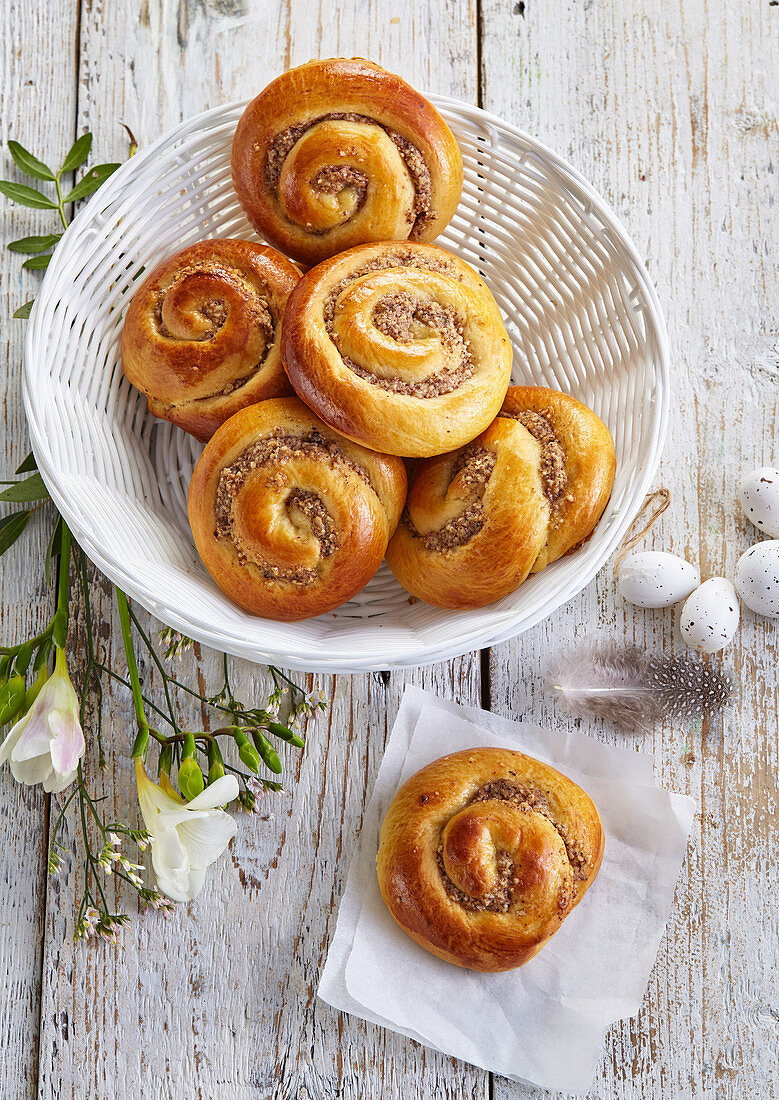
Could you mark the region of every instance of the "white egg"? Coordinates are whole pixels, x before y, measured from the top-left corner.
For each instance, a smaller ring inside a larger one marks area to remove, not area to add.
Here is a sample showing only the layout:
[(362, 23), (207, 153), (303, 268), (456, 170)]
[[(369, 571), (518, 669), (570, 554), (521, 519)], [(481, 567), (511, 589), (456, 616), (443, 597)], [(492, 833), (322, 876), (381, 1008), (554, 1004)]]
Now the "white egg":
[(779, 539), (779, 470), (767, 467), (752, 471), (744, 477), (739, 489), (739, 497), (742, 508), (746, 517), (765, 534), (769, 535), (772, 539)]
[(754, 545), (741, 556), (736, 566), (735, 583), (739, 595), (746, 605), (757, 614), (772, 617), (779, 617), (779, 540), (767, 540)]
[(732, 583), (723, 577), (714, 577), (701, 584), (689, 597), (683, 605), (680, 618), (680, 630), (685, 643), (703, 653), (715, 653), (727, 646), (738, 627), (740, 612), (736, 591)]
[(655, 551), (646, 551), (628, 555), (619, 566), (617, 587), (621, 595), (631, 603), (646, 608), (668, 607), (686, 598), (700, 583), (700, 573), (696, 566), (671, 553)]

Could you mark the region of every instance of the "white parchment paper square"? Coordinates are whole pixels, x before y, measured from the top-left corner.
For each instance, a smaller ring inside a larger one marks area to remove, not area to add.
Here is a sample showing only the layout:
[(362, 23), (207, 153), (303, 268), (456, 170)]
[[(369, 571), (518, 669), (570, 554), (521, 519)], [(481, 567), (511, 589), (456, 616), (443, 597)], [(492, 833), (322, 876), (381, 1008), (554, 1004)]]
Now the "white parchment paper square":
[[(381, 765), (352, 862), (318, 993), (330, 1005), (401, 1033), (450, 1055), (513, 1079), (553, 1089), (583, 1091), (589, 1087), (606, 1028), (612, 1021), (638, 1011), (666, 924), (695, 809), (694, 800), (655, 787), (651, 756), (602, 744), (582, 734), (547, 730), (439, 699), (416, 688), (407, 688)], [(396, 926), (380, 895), (375, 868), (380, 825), (398, 786), (423, 766), (444, 754), (477, 746), (514, 748), (558, 767), (588, 792), (598, 808), (607, 835), (603, 863), (596, 881), (547, 946), (524, 967), (502, 974), (482, 974), (455, 967), (426, 952)]]

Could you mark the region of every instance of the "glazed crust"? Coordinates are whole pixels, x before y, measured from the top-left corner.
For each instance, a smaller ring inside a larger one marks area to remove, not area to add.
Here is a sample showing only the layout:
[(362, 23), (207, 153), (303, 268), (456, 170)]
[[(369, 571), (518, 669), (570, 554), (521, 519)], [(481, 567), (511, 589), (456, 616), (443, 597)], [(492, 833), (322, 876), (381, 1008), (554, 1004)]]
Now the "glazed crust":
[(450, 451), (477, 436), (496, 416), (510, 381), (512, 348), (496, 304), (488, 288), (472, 268), (456, 256), (438, 247), (407, 242), (385, 242), (354, 248), (318, 265), (304, 276), (290, 296), (283, 323), (282, 348), (284, 367), (296, 392), (325, 421), (347, 437), (377, 450), (406, 457), (430, 456)]
[(205, 442), (222, 422), (249, 404), (292, 392), (280, 362), (281, 321), (287, 299), (300, 274), (293, 264), (272, 248), (247, 241), (226, 239), (202, 241), (168, 258), (147, 276), (128, 307), (122, 338), (122, 366), (129, 381), (146, 395), (151, 414), (175, 423)]
[[(591, 535), (608, 501), (615, 477), (615, 452), (610, 432), (597, 415), (571, 396), (540, 387), (509, 387), (500, 415), (467, 449), (421, 462), (414, 470), (408, 495), (406, 512), (387, 550), (388, 564), (401, 584), (415, 596), (438, 607), (464, 609), (484, 606), (514, 591), (526, 577), (578, 548)], [(530, 428), (514, 417), (525, 416)]]
[(239, 411), (215, 432), (195, 467), (187, 496), (189, 519), (198, 553), (215, 582), (232, 600), (251, 613), (283, 621), (296, 621), (326, 613), (348, 600), (363, 588), (381, 563), (388, 540), (399, 519), (405, 497), (406, 477), (403, 463), (397, 458), (371, 452), (337, 435), (295, 397), (268, 400)]
[(400, 78), (362, 58), (314, 60), (281, 74), (250, 103), (238, 122), (232, 149), (232, 179), (242, 206), (257, 233), (309, 266), (348, 248), (367, 241), (411, 238), (428, 242), (444, 230), (454, 213), (462, 190), (462, 157), (451, 131), (433, 105)]
[(550, 939), (593, 882), (601, 864), (605, 838), (598, 813), (588, 794), (557, 770), (519, 752), (495, 748), (476, 748), (448, 755), (423, 768), (399, 789), (382, 824), (377, 861), (378, 878), (382, 896), (396, 922), (417, 943), (442, 959), (468, 969), (493, 972), (512, 969), (528, 962)]

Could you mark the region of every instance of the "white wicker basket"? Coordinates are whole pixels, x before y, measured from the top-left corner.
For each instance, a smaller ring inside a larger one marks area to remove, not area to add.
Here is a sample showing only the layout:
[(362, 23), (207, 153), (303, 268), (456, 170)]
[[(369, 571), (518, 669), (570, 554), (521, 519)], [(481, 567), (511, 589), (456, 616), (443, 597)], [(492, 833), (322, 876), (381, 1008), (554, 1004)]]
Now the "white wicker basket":
[(456, 614), (411, 602), (384, 565), (361, 595), (332, 614), (293, 625), (253, 618), (228, 601), (215, 586), (197, 558), (186, 517), (186, 488), (200, 446), (178, 429), (151, 418), (140, 395), (123, 378), (119, 357), (123, 313), (139, 275), (169, 254), (203, 237), (253, 237), (229, 179), (231, 139), (244, 102), (209, 110), (177, 127), (119, 169), (74, 221), (59, 244), (32, 313), (26, 349), (24, 398), (37, 463), (54, 500), (86, 553), (114, 581), (162, 621), (213, 647), (254, 660), (310, 670), (353, 671), (410, 666), (450, 657), (520, 634), (581, 590), (611, 554), (640, 505), (659, 460), (668, 411), (667, 338), (656, 295), (637, 252), (598, 194), (569, 165), (523, 132), (478, 109), (450, 99), (431, 96), (456, 135), (465, 161), (465, 183), (458, 214), (438, 243), (457, 252), (483, 274), (503, 312), (515, 349), (514, 380), (559, 388), (580, 398), (606, 421), (615, 439), (618, 466), (612, 499), (591, 540), (573, 556), (561, 560), (493, 606)]

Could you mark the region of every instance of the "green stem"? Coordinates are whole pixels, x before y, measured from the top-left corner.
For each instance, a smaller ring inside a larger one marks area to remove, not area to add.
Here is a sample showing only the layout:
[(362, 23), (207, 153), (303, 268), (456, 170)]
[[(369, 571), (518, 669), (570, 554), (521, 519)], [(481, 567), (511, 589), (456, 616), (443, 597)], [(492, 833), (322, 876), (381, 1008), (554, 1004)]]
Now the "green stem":
[(129, 609), (132, 620), (144, 641), (152, 659), (159, 671), (163, 679), (163, 687), (169, 714), (169, 723), (177, 734), (181, 731), (177, 723), (168, 684), (168, 676), (148, 637), (138, 621), (131, 608)]
[(14, 646), (0, 646), (0, 655), (15, 655), (23, 646), (28, 645), (34, 650), (43, 642), (51, 637), (53, 626), (53, 620), (43, 632)]
[[(130, 690), (132, 687), (130, 681), (115, 672), (108, 666), (95, 660), (92, 664), (94, 669), (104, 673), (113, 679), (121, 683)], [(145, 707), (153, 711), (166, 722), (173, 727), (173, 723), (166, 713), (152, 702), (147, 696), (143, 695), (141, 697)]]
[(131, 633), (130, 612), (127, 597), (123, 591), (117, 587), (115, 589), (119, 612), (122, 635), (128, 667), (131, 688), (139, 731), (132, 752), (132, 758), (138, 758), (144, 756), (148, 740), (150, 729), (145, 713), (140, 681)]
[(71, 546), (71, 534), (67, 525), (63, 521), (61, 532), (58, 572), (57, 600), (56, 609), (52, 625), (52, 635), (55, 646), (61, 650), (66, 648), (69, 613), (69, 589)]
[(58, 174), (55, 180), (55, 182), (58, 204), (58, 212), (64, 229), (68, 229), (68, 222), (64, 213), (64, 204), (62, 192), (60, 186), (60, 178)]
[(77, 793), (79, 793), (79, 787), (74, 787), (61, 809), (57, 817), (53, 828), (51, 832), (51, 836), (50, 847), (57, 843), (57, 835), (65, 814)]
[(277, 675), (288, 684), (297, 692), (301, 694), (305, 694), (305, 689), (303, 688), (289, 677), (280, 669), (276, 666), (270, 665), (268, 667), (274, 680)]

